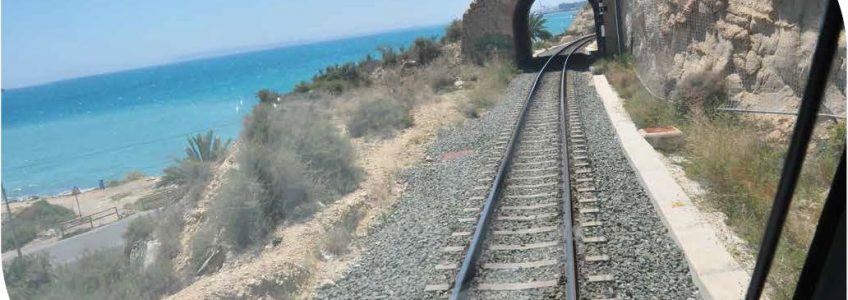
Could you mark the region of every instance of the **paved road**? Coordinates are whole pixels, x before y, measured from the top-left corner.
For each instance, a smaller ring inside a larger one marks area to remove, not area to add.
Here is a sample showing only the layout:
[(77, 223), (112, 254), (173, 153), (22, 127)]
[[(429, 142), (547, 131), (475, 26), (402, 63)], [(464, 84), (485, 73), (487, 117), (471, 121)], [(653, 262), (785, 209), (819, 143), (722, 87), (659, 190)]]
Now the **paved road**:
[[(146, 212), (138, 213), (118, 221), (75, 236), (49, 244), (28, 248), (21, 249), (24, 255), (40, 253), (46, 253), (50, 256), (52, 264), (64, 264), (72, 262), (76, 260), (87, 251), (91, 251), (107, 249), (118, 247), (123, 247), (124, 241), (122, 236), (130, 222), (137, 217), (148, 215), (156, 211), (150, 211)], [(13, 249), (2, 254), (2, 259), (4, 263), (17, 256)]]

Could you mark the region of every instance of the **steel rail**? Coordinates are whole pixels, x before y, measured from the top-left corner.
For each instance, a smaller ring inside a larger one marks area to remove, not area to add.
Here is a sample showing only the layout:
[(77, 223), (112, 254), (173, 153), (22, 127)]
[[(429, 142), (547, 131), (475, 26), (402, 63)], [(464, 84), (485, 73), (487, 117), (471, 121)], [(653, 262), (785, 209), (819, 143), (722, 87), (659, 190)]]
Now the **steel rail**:
[(561, 146), (563, 191), (562, 198), (564, 227), (565, 251), (566, 299), (571, 300), (578, 299), (576, 263), (574, 237), (570, 183), (570, 176), (568, 150), (568, 131), (567, 97), (566, 82), (568, 61), (573, 53), (593, 40), (589, 39), (574, 47), (572, 52), (565, 58), (561, 75), (560, 94), (560, 105), (561, 125), (560, 130)]
[(488, 227), (491, 221), (496, 201), (502, 190), (507, 167), (511, 161), (520, 133), (523, 129), (525, 120), (533, 97), (546, 70), (552, 61), (566, 50), (572, 48), (572, 46), (577, 45), (591, 39), (595, 35), (589, 35), (579, 38), (567, 44), (560, 49), (546, 61), (539, 72), (536, 76), (525, 100), (520, 114), (515, 124), (503, 158), (489, 192), (483, 209), (476, 225), (475, 231), (461, 267), (457, 274), (452, 293), (450, 298), (456, 300), (468, 299), (469, 284), (476, 274), (476, 267), (486, 236)]

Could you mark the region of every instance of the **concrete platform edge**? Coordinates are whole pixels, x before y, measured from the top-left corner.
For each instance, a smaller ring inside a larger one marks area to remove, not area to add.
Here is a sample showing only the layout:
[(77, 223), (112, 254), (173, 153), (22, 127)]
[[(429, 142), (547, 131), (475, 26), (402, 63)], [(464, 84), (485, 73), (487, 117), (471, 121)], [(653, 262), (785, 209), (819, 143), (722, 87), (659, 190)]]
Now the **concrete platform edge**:
[(685, 254), (692, 276), (704, 299), (742, 299), (751, 276), (744, 271), (718, 239), (715, 229), (703, 220), (702, 216), (695, 205), (673, 178), (658, 156), (659, 155), (638, 132), (636, 127), (623, 107), (623, 101), (612, 88), (603, 75), (593, 75), (593, 82), (596, 90), (602, 100), (605, 110), (615, 129), (616, 135), (633, 169), (639, 176), (640, 181), (672, 237)]

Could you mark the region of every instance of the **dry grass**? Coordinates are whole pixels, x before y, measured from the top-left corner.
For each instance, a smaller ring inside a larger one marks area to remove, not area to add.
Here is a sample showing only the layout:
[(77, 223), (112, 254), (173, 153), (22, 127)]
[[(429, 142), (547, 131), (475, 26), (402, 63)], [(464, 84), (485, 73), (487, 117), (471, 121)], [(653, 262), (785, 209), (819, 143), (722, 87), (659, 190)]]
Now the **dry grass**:
[(642, 86), (637, 77), (630, 61), (628, 57), (605, 59), (599, 61), (593, 66), (595, 73), (606, 75), (608, 80), (623, 99), (625, 108), (629, 113), (631, 118), (638, 128), (659, 127), (664, 127), (673, 125), (679, 123), (673, 105), (668, 101), (656, 99)]
[(376, 98), (362, 101), (353, 111), (348, 120), (347, 125), (348, 131), (352, 137), (361, 137), (366, 135), (373, 136), (390, 136), (397, 130), (404, 129), (412, 125), (412, 120), (409, 114), (410, 108), (397, 100), (389, 98)]
[(487, 109), (497, 103), (511, 80), (517, 72), (516, 68), (509, 62), (497, 58), (487, 62), (479, 71), (479, 75), (477, 77), (477, 81), (473, 89), (468, 93), (469, 101), (461, 108), (463, 113), (469, 117), (478, 117), (483, 110)]
[[(687, 142), (680, 154), (689, 160), (684, 165), (687, 176), (706, 186), (705, 204), (727, 216), (727, 224), (755, 251), (759, 245), (776, 190), (788, 145), (765, 138), (774, 129), (770, 124), (715, 113), (714, 109), (723, 99), (725, 91), (719, 76), (707, 73), (696, 73), (681, 81), (672, 103), (656, 100), (649, 96), (637, 79), (628, 58), (602, 61), (594, 66), (596, 73), (605, 73), (609, 81), (625, 100), (625, 108), (639, 128), (674, 125), (683, 130)], [(801, 177), (769, 278), (770, 296), (775, 299), (790, 299), (803, 264), (821, 208), (845, 141), (845, 124), (822, 122), (817, 128), (817, 136), (807, 156)]]
[(336, 223), (327, 226), (326, 233), (323, 243), (323, 249), (330, 254), (337, 256), (345, 254), (349, 251), (349, 246), (355, 235), (357, 227), (365, 215), (367, 209), (361, 202), (360, 204), (348, 207), (342, 214)]
[(114, 187), (130, 182), (142, 179), (146, 177), (147, 176), (143, 173), (139, 171), (131, 171), (126, 174), (124, 178), (117, 180), (109, 180), (106, 184), (107, 187)]

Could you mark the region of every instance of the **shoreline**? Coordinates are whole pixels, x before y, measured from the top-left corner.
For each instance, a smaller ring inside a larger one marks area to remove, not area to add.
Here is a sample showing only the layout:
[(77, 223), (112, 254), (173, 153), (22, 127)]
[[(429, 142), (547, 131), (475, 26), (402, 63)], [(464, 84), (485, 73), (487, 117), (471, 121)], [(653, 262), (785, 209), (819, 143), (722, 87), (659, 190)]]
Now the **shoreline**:
[[(42, 84), (6, 90), (6, 92), (16, 93), (21, 91), (46, 88), (53, 88), (71, 82), (86, 81), (90, 83), (97, 83), (90, 80), (118, 74), (124, 74), (146, 70), (184, 65), (189, 62), (195, 63), (215, 60), (237, 58), (247, 54), (268, 51), (276, 51), (280, 49), (307, 47), (348, 40), (357, 40), (359, 44), (373, 44), (373, 46), (364, 46), (349, 51), (343, 56), (356, 56), (349, 59), (345, 58), (341, 61), (327, 61), (313, 57), (314, 62), (300, 70), (294, 71), (303, 73), (301, 77), (289, 83), (285, 82), (270, 86), (261, 80), (249, 80), (255, 84), (244, 85), (245, 93), (245, 97), (254, 95), (258, 89), (253, 89), (253, 85), (267, 86), (278, 91), (287, 93), (293, 90), (298, 81), (307, 80), (328, 66), (356, 61), (375, 51), (381, 43), (393, 45), (402, 42), (404, 47), (409, 46), (414, 38), (412, 36), (430, 35), (426, 33), (418, 33), (417, 31), (432, 29), (433, 32), (441, 32), (442, 25), (434, 24), (431, 25), (415, 26), (407, 28), (399, 28), (382, 32), (372, 32), (306, 43), (269, 48), (211, 57), (179, 62), (170, 62), (166, 64), (138, 68), (69, 79)], [(38, 199), (47, 199), (71, 195), (71, 189), (60, 190), (54, 189), (56, 184), (60, 184), (62, 188), (74, 186), (59, 176), (52, 176), (51, 170), (42, 168), (40, 169), (32, 169), (25, 173), (20, 170), (4, 169), (4, 174), (10, 174), (14, 172), (25, 177), (18, 177), (20, 183), (9, 186), (10, 181), (4, 183), (11, 188), (7, 192), (9, 203), (26, 202)], [(28, 155), (26, 150), (18, 150), (15, 158), (22, 160), (39, 160), (39, 156)], [(46, 137), (69, 135), (53, 127)], [(276, 76), (274, 72), (252, 70), (250, 74), (254, 73), (272, 77)], [(238, 124), (239, 129), (232, 137), (237, 139), (243, 117), (239, 117), (231, 120)], [(14, 141), (8, 145), (16, 144), (20, 146), (28, 146), (30, 142), (23, 140)], [(86, 191), (98, 188), (95, 179), (89, 186), (84, 186)], [(147, 154), (132, 150), (126, 155)], [(171, 153), (174, 155), (180, 155), (182, 146)], [(88, 174), (89, 169), (79, 171), (83, 174)], [(159, 170), (167, 165), (162, 165), (154, 169)], [(131, 166), (135, 169), (145, 169), (138, 166)], [(249, 107), (243, 107), (242, 110), (249, 110)], [(409, 36), (405, 36), (405, 32), (410, 32)], [(98, 142), (90, 139), (92, 144)], [(6, 109), (9, 103), (4, 103)], [(93, 125), (99, 126), (102, 124), (98, 123)], [(70, 162), (62, 162), (67, 165)], [(184, 140), (184, 136), (179, 138)], [(117, 163), (112, 165), (117, 167)]]
[(14, 201), (9, 197), (9, 206), (14, 214), (38, 201), (43, 200), (51, 204), (63, 206), (79, 214), (81, 209), (84, 215), (101, 210), (107, 207), (116, 207), (122, 214), (129, 210), (135, 210), (128, 207), (134, 204), (140, 198), (149, 194), (155, 190), (155, 184), (160, 178), (160, 176), (146, 176), (141, 178), (110, 187), (108, 186), (102, 189), (96, 187), (81, 189), (81, 193), (77, 197), (79, 200), (79, 207), (77, 207), (77, 201), (70, 191), (66, 191), (58, 194), (47, 196), (37, 196), (37, 198), (31, 198)]

